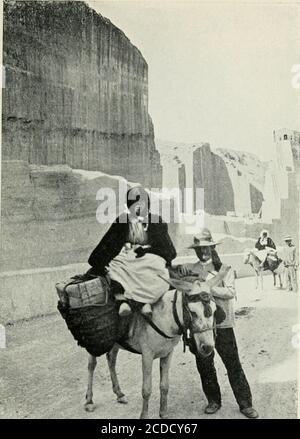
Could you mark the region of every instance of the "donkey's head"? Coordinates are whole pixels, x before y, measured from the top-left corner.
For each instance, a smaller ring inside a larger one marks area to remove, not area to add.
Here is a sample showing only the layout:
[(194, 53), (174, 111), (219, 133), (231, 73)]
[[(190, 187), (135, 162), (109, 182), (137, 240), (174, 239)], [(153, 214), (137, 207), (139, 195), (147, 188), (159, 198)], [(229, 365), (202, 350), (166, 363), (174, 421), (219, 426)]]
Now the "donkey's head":
[(190, 333), (192, 342), (190, 347), (193, 353), (203, 356), (207, 356), (212, 353), (215, 345), (215, 341), (214, 332), (216, 320), (215, 318), (215, 314), (217, 310), (216, 304), (212, 299), (209, 284), (198, 281), (193, 282), (191, 291), (186, 294), (185, 296), (190, 316)]
[(243, 260), (244, 264), (248, 264), (250, 263), (251, 251), (250, 249), (245, 249), (243, 255)]
[(215, 332), (216, 324), (221, 323), (226, 317), (225, 313), (222, 308), (216, 305), (211, 293), (211, 289), (219, 283), (231, 267), (227, 267), (211, 279), (204, 282), (198, 279), (194, 280), (190, 279), (181, 280), (171, 279), (170, 284), (183, 293), (183, 313), (184, 325), (189, 331), (190, 335), (188, 340), (190, 349), (195, 355), (205, 357), (211, 354), (215, 346)]

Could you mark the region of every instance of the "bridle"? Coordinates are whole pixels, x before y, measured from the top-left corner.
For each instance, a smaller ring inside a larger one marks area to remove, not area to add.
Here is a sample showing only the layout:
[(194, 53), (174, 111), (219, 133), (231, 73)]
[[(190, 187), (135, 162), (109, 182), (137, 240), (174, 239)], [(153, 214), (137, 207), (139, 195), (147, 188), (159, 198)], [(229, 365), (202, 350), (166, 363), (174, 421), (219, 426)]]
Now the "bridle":
[(174, 296), (172, 307), (172, 312), (174, 320), (177, 325), (179, 329), (179, 334), (175, 336), (168, 336), (154, 323), (152, 319), (142, 314), (143, 317), (147, 322), (158, 334), (167, 339), (174, 339), (179, 335), (183, 335), (184, 353), (186, 350), (186, 346), (191, 348), (194, 342), (194, 335), (196, 334), (203, 333), (209, 331), (213, 331), (215, 338), (216, 336), (216, 325), (215, 318), (213, 326), (201, 329), (195, 329), (193, 326), (193, 318), (190, 311), (189, 307), (189, 303), (193, 303), (202, 302), (204, 309), (204, 313), (205, 317), (209, 317), (213, 314), (209, 302), (214, 300), (208, 293), (204, 292), (198, 293), (199, 294), (190, 295), (182, 291), (181, 290), (182, 298), (182, 306), (183, 324), (180, 320), (177, 309), (178, 290), (176, 288)]
[(216, 323), (214, 318), (214, 323), (211, 327), (207, 327), (202, 329), (195, 329), (193, 326), (193, 319), (189, 307), (189, 303), (193, 303), (202, 302), (204, 309), (204, 314), (206, 318), (212, 316), (212, 311), (210, 305), (210, 300), (214, 301), (211, 296), (207, 293), (203, 292), (196, 294), (190, 295), (184, 292), (181, 292), (182, 296), (182, 303), (183, 325), (180, 321), (178, 314), (176, 305), (177, 303), (178, 291), (176, 290), (174, 295), (173, 306), (173, 316), (176, 323), (183, 337), (184, 353), (186, 349), (186, 346), (191, 347), (194, 342), (194, 335), (196, 334), (203, 333), (209, 331), (213, 331), (215, 339), (216, 335)]

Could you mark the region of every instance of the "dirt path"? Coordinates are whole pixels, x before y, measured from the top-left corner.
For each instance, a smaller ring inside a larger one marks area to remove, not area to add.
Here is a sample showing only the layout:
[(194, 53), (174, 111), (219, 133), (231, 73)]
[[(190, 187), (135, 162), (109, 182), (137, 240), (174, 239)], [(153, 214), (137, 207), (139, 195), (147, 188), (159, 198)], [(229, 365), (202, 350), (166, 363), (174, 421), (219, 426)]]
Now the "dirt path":
[[(86, 413), (83, 408), (86, 385), (87, 356), (85, 351), (77, 346), (59, 314), (24, 322), (7, 327), (7, 348), (0, 350), (0, 418), (136, 418), (139, 414), (141, 403), (141, 362), (139, 356), (122, 351), (119, 355), (119, 375), (121, 386), (130, 401), (126, 406), (118, 404), (112, 392), (108, 371), (104, 357), (98, 360), (98, 366), (95, 374), (94, 397), (97, 407), (94, 413)], [(276, 291), (271, 286), (271, 278), (265, 277), (265, 291), (257, 301), (258, 295), (253, 290), (254, 278), (237, 280), (239, 299), (236, 305), (237, 312), (236, 333), (241, 359), (253, 393), (254, 404), (262, 418), (296, 418), (296, 376), (297, 352), (293, 347), (291, 341), (293, 335), (292, 328), (297, 322), (297, 295), (283, 291)], [(183, 354), (181, 343), (175, 350), (170, 373), (169, 418), (205, 418), (203, 411), (206, 402), (201, 387), (193, 356), (189, 353)], [(220, 384), (223, 396), (223, 407), (213, 418), (244, 418), (239, 412), (230, 388), (224, 367), (217, 356), (216, 362)], [(159, 369), (157, 360), (154, 365), (153, 378), (153, 393), (151, 401), (150, 417), (154, 418), (158, 416), (159, 387), (158, 383)]]

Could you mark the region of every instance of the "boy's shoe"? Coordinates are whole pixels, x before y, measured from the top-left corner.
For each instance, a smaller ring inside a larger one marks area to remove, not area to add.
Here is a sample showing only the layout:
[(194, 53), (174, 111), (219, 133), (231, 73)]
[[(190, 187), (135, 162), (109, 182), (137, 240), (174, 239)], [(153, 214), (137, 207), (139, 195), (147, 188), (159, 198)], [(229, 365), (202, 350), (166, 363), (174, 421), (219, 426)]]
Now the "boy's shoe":
[(146, 316), (148, 317), (152, 317), (152, 308), (150, 304), (148, 303), (146, 304), (144, 304), (141, 310), (141, 313)]
[(247, 407), (249, 408), (240, 409), (241, 413), (245, 416), (249, 418), (255, 419), (253, 418), (258, 418), (259, 416), (256, 410), (252, 407)]
[(131, 308), (127, 302), (122, 302), (119, 309), (119, 314), (121, 317), (125, 317), (131, 314), (132, 311)]

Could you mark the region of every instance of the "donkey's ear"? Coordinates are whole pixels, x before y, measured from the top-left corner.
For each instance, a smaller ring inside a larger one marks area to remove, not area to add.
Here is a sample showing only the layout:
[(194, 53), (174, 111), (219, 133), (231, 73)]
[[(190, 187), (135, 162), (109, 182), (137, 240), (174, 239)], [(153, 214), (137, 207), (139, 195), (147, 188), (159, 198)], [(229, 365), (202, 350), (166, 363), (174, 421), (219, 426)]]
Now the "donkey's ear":
[(216, 320), (216, 324), (219, 324), (223, 322), (226, 318), (226, 314), (222, 307), (218, 305), (216, 305), (216, 310), (214, 314), (215, 320)]
[(232, 267), (222, 264), (220, 271), (211, 279), (207, 280), (206, 283), (210, 286), (208, 287), (212, 288), (218, 285), (223, 279), (231, 268)]
[(175, 289), (176, 289), (183, 292), (187, 292), (191, 291), (192, 287), (192, 283), (183, 280), (177, 279), (171, 279), (163, 278), (165, 277), (159, 275), (160, 279), (161, 278)]

